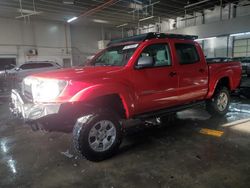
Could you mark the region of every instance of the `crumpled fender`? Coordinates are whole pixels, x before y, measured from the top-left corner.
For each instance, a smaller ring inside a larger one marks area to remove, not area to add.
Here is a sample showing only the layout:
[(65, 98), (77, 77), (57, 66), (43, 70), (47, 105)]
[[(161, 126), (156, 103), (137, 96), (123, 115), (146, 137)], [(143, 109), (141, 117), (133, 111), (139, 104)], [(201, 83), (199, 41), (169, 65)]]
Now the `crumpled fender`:
[(105, 84), (99, 84), (93, 85), (83, 89), (73, 96), (70, 100), (70, 102), (74, 102), (87, 101), (100, 97), (108, 95), (116, 94), (119, 95), (122, 101), (124, 109), (125, 109), (126, 115), (127, 118), (131, 117), (135, 110), (135, 95), (133, 91), (127, 86), (125, 84), (117, 83), (107, 83)]

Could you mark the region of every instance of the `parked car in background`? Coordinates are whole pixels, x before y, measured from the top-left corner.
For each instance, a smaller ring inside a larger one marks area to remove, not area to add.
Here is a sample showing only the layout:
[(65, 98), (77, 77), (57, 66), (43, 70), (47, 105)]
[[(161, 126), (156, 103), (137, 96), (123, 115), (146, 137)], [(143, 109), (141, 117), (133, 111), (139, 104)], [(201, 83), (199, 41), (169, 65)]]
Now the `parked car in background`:
[(22, 81), (25, 77), (33, 74), (54, 70), (62, 68), (58, 63), (50, 61), (30, 61), (32, 62), (27, 62), (16, 67), (10, 70), (7, 70), (6, 72), (9, 79), (11, 79), (12, 83), (12, 87), (17, 87)]
[(0, 99), (2, 95), (3, 96), (6, 96), (7, 92), (8, 94), (11, 88), (8, 83), (7, 81), (8, 81), (7, 77), (7, 73), (9, 70), (14, 68), (16, 66), (13, 64), (7, 64), (9, 65), (0, 66)]
[(231, 62), (232, 60), (232, 58), (224, 57), (214, 57), (212, 58), (206, 58), (207, 63), (211, 63), (226, 62)]
[(232, 59), (235, 61), (240, 61), (242, 66), (242, 73), (248, 75), (246, 76), (250, 77), (250, 57), (236, 57)]
[(4, 67), (0, 67), (0, 78), (4, 76), (5, 76), (6, 73), (10, 70), (16, 67), (14, 66), (16, 65), (11, 64), (9, 65), (5, 65)]
[(246, 69), (247, 77), (250, 77), (250, 66), (247, 66), (247, 71)]

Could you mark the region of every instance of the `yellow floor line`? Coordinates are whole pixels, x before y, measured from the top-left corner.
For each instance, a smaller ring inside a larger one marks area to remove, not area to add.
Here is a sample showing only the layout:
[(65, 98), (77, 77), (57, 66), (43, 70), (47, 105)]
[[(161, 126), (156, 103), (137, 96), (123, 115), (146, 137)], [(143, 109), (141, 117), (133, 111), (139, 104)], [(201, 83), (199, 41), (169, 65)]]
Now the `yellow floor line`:
[(199, 132), (202, 134), (213, 136), (217, 137), (221, 137), (224, 133), (223, 131), (213, 130), (212, 129), (202, 128)]

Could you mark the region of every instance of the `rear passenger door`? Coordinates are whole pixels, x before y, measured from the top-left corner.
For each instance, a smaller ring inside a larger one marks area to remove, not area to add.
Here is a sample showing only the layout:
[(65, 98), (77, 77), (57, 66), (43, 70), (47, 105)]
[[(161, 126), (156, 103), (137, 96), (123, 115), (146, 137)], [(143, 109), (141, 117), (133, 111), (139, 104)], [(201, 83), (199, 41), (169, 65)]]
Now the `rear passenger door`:
[(208, 67), (205, 61), (204, 56), (198, 44), (194, 43), (182, 43), (178, 42), (174, 44), (175, 50), (175, 56), (177, 64), (177, 72), (179, 80), (178, 99), (181, 104), (187, 103), (198, 100), (202, 100), (206, 96), (208, 89)]

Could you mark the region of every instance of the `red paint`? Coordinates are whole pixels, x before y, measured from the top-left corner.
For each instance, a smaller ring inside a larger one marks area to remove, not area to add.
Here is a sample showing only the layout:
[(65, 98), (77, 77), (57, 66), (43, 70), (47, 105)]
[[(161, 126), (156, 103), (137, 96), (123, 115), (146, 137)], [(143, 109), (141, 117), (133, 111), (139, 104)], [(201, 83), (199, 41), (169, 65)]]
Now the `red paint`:
[[(43, 77), (55, 79), (67, 80), (69, 84), (57, 99), (49, 102), (61, 102), (59, 103), (70, 102), (87, 101), (98, 97), (113, 94), (118, 94), (122, 100), (126, 113), (127, 119), (137, 114), (188, 103), (198, 100), (204, 100), (210, 98), (214, 92), (217, 83), (222, 77), (227, 77), (230, 82), (230, 90), (235, 90), (239, 85), (241, 77), (241, 66), (239, 62), (221, 63), (207, 65), (206, 61), (201, 48), (197, 43), (191, 40), (171, 39), (152, 39), (141, 43), (125, 67), (94, 67), (89, 66), (69, 69), (64, 69), (46, 73), (37, 74), (36, 77)], [(168, 67), (148, 68), (139, 70), (135, 69), (135, 65), (140, 54), (144, 48), (151, 44), (157, 43), (169, 43), (172, 61), (172, 66)], [(198, 63), (187, 65), (180, 65), (175, 51), (174, 44), (179, 42), (194, 43), (201, 59)], [(170, 72), (177, 72), (176, 76), (172, 77), (168, 76)]]

